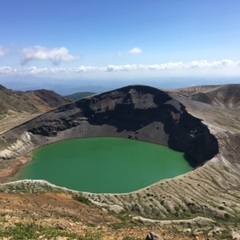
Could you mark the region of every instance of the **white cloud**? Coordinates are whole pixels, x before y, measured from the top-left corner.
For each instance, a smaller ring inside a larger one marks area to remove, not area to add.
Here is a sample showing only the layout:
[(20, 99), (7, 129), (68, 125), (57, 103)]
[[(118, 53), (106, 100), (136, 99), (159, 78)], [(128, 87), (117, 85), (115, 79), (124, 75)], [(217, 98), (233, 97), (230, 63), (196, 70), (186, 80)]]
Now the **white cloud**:
[(224, 60), (209, 62), (206, 60), (199, 60), (191, 61), (188, 65), (188, 67), (186, 64), (187, 67), (192, 68), (211, 68), (222, 67), (226, 67), (237, 66), (237, 62), (231, 61), (233, 60), (225, 59)]
[(50, 49), (40, 46), (36, 46), (32, 48), (24, 48), (22, 51), (22, 63), (23, 65), (31, 61), (36, 60), (47, 60), (51, 61), (54, 65), (58, 65), (62, 62), (75, 60), (79, 58), (78, 56), (74, 56), (70, 54), (68, 49), (64, 47)]
[(121, 74), (134, 74), (134, 76), (141, 76), (145, 75), (154, 76), (172, 75), (177, 76), (182, 74), (187, 76), (192, 74), (195, 75), (217, 75), (221, 74), (230, 75), (234, 75), (240, 76), (240, 61), (235, 61), (228, 59), (224, 59), (218, 61), (196, 60), (189, 62), (170, 62), (150, 65), (146, 64), (133, 64), (115, 65), (99, 66), (83, 65), (81, 66), (68, 68), (64, 67), (43, 67), (43, 68), (35, 66), (17, 69), (10, 66), (0, 66), (0, 74), (8, 74), (31, 75), (51, 76), (62, 77), (69, 77), (73, 76), (77, 77), (86, 74), (94, 76), (102, 76), (105, 72), (105, 75), (111, 76), (115, 73), (119, 75)]
[(205, 69), (203, 68), (212, 69), (217, 68), (234, 67), (238, 67), (240, 63), (240, 62), (235, 62), (231, 60), (227, 59), (225, 60), (209, 62), (205, 60), (198, 60), (192, 61), (188, 63), (178, 62), (171, 62), (159, 64), (146, 65), (142, 64), (137, 64), (117, 65), (109, 65), (105, 67), (105, 71), (110, 72), (123, 71), (144, 70), (168, 70), (189, 69), (195, 69), (193, 68), (200, 69)]
[(0, 74), (7, 74), (16, 73), (17, 71), (17, 69), (13, 68), (10, 66), (0, 66)]
[(109, 66), (105, 67), (105, 71), (109, 72), (124, 71), (128, 71), (135, 70), (139, 69), (139, 65), (134, 64), (130, 65), (131, 64), (128, 64), (124, 65), (107, 65)]
[(32, 74), (37, 74), (48, 73), (49, 71), (49, 69), (47, 68), (37, 68), (36, 66), (32, 66), (32, 67), (25, 69), (26, 72)]
[(104, 71), (104, 67), (87, 66), (86, 66), (80, 66), (72, 70), (75, 72), (99, 72)]
[(224, 60), (209, 62), (205, 60), (197, 60), (186, 63), (180, 62), (170, 62), (166, 63), (149, 65), (143, 64), (135, 64), (115, 65), (111, 65), (96, 67), (98, 66), (85, 66), (83, 65), (78, 67), (72, 68), (52, 68), (48, 69), (48, 72), (54, 73), (59, 72), (74, 73), (89, 72), (123, 72), (138, 71), (142, 70), (149, 71), (149, 70), (154, 71), (165, 71), (185, 69), (216, 69), (216, 68), (220, 69), (232, 67), (236, 67), (240, 69), (240, 61), (236, 61), (236, 62), (226, 59), (228, 60)]
[(134, 48), (129, 51), (130, 54), (141, 54), (142, 53), (142, 49), (141, 49), (137, 47)]
[(146, 65), (146, 69), (151, 70), (166, 70), (181, 69), (186, 67), (186, 65), (182, 62), (167, 62), (169, 63), (158, 64), (150, 65)]
[(4, 48), (1, 44), (0, 46), (0, 57), (1, 57), (7, 54), (8, 50), (9, 49)]

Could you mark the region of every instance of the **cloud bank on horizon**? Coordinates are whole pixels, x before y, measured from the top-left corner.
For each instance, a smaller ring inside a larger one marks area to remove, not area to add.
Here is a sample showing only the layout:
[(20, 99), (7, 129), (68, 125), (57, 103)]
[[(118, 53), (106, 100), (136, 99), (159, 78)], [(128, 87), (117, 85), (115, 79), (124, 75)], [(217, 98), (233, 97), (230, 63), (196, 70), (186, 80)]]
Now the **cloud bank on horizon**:
[[(210, 62), (206, 60), (196, 60), (189, 62), (171, 62), (155, 64), (132, 64), (118, 65), (96, 66), (92, 66), (84, 65), (73, 67), (41, 67), (33, 66), (21, 68), (14, 68), (10, 66), (0, 66), (0, 74), (11, 75), (33, 75), (46, 76), (50, 77), (55, 75), (60, 78), (63, 73), (65, 77), (70, 76), (68, 77), (78, 76), (82, 73), (90, 73), (92, 74), (97, 73), (99, 78), (99, 73), (109, 73), (126, 72), (124, 73), (139, 72), (144, 73), (148, 75), (150, 71), (155, 76), (159, 75), (172, 76), (172, 71), (176, 71), (179, 75), (183, 70), (185, 74), (191, 71), (191, 76), (197, 76), (206, 73), (210, 76), (216, 75), (216, 72), (226, 75), (233, 76), (237, 76), (240, 72), (240, 61), (235, 61), (228, 59), (223, 60), (215, 61)], [(71, 61), (76, 59), (79, 57), (70, 55), (65, 48), (61, 48), (51, 51), (41, 51), (35, 54), (31, 52), (32, 49), (30, 49), (30, 53), (25, 56), (24, 61), (24, 65), (31, 61), (36, 60), (47, 60), (51, 61), (53, 65), (59, 65), (63, 61)], [(204, 73), (200, 74), (201, 70)], [(194, 75), (197, 71), (198, 74)]]
[(138, 0), (117, 2), (109, 0), (102, 2), (95, 0), (84, 1), (82, 0), (62, 1), (37, 0), (33, 2), (29, 0), (17, 1), (10, 0), (2, 3), (0, 19), (1, 36), (0, 43), (0, 76), (38, 76), (54, 78), (88, 78), (95, 79), (145, 77), (179, 76), (183, 77), (234, 76), (240, 77), (240, 33), (238, 29), (240, 1), (236, 0), (227, 1), (205, 0), (199, 2), (188, 0), (181, 2), (172, 0), (168, 1), (152, 1)]
[[(240, 76), (240, 61), (234, 61), (230, 59), (217, 60), (213, 61), (201, 60), (195, 60), (188, 62), (184, 62), (180, 61), (176, 62), (159, 63), (153, 64), (131, 64), (115, 65), (111, 64), (104, 66), (83, 65), (71, 67), (56, 67), (65, 62), (69, 62), (79, 60), (80, 56), (70, 54), (68, 49), (65, 47), (54, 48), (50, 49), (42, 46), (36, 46), (21, 49), (21, 59), (19, 59), (20, 67), (13, 67), (9, 65), (0, 66), (0, 74), (5, 75), (30, 75), (52, 77), (64, 77), (66, 78), (79, 77), (81, 73), (90, 74), (93, 78), (95, 73), (97, 78), (101, 77), (100, 73), (119, 73), (117, 72), (134, 73), (139, 72), (145, 76), (171, 76), (173, 72), (176, 72), (175, 76), (178, 74), (184, 74), (194, 76), (202, 76), (204, 73), (210, 76), (213, 76), (220, 73), (225, 75), (234, 76)], [(32, 62), (36, 62), (39, 61), (48, 61), (55, 66), (41, 67), (33, 65), (28, 67), (26, 66)], [(143, 52), (141, 48), (135, 47), (127, 52), (129, 54), (142, 54)], [(6, 56), (10, 50), (0, 45), (0, 58)], [(121, 58), (123, 55), (121, 52)], [(112, 78), (112, 75), (108, 76)]]

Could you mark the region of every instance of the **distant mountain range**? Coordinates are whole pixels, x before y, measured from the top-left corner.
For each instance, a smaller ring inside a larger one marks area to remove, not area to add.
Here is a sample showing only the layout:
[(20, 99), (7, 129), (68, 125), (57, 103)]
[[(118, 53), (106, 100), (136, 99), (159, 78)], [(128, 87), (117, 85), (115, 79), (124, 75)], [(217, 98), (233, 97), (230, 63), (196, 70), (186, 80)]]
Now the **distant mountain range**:
[(95, 94), (97, 93), (91, 92), (80, 92), (76, 93), (64, 96), (65, 98), (71, 101), (76, 101), (82, 99), (82, 98), (90, 96)]
[(89, 92), (100, 93), (104, 92), (129, 85), (141, 84), (163, 89), (172, 89), (204, 85), (212, 85), (221, 84), (236, 83), (240, 83), (240, 77), (174, 77), (163, 77), (159, 76), (159, 78), (148, 78), (114, 79), (60, 79), (56, 79), (44, 77), (22, 76), (0, 76), (0, 83), (6, 87), (15, 90), (24, 91), (40, 89), (47, 89), (52, 90), (63, 96), (76, 93), (77, 92)]

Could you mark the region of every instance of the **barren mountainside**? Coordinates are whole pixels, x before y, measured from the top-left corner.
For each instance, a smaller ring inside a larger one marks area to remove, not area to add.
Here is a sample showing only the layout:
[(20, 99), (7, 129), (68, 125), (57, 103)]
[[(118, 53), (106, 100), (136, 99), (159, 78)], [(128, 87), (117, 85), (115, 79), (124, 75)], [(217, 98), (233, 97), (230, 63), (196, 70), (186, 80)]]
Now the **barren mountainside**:
[[(121, 229), (127, 215), (128, 221), (126, 225), (138, 230), (148, 228), (157, 230), (167, 228), (172, 231), (162, 239), (240, 239), (240, 229), (239, 225), (240, 217), (240, 186), (239, 182), (240, 168), (239, 148), (240, 144), (240, 124), (239, 100), (240, 84), (233, 85), (203, 86), (165, 91), (146, 86), (137, 85), (129, 86), (104, 93), (87, 97), (78, 101), (66, 104), (34, 118), (5, 132), (0, 135), (0, 176), (4, 176), (1, 180), (5, 180), (22, 164), (31, 160), (24, 155), (30, 151), (45, 144), (61, 140), (79, 137), (106, 136), (121, 137), (161, 144), (184, 152), (189, 162), (194, 166), (195, 170), (172, 179), (163, 180), (145, 188), (134, 192), (121, 194), (106, 194), (80, 193), (80, 199), (106, 211), (120, 215)], [(74, 193), (70, 190), (62, 189), (43, 181), (21, 181), (13, 183), (7, 183), (0, 185), (0, 190), (4, 192), (27, 193), (37, 194), (41, 192), (45, 194), (55, 192)], [(84, 232), (87, 226), (82, 224), (77, 215), (70, 228)], [(32, 211), (30, 216), (45, 214), (39, 206), (37, 212)], [(188, 238), (180, 238), (180, 232), (176, 236), (176, 230), (188, 235)], [(18, 200), (18, 204), (23, 200), (27, 201), (27, 196), (23, 195)], [(35, 202), (29, 202), (31, 206), (41, 200), (36, 197)], [(55, 202), (61, 201), (54, 194)], [(59, 220), (59, 216), (55, 216), (54, 222)], [(23, 206), (24, 211), (19, 210), (24, 217), (25, 209)], [(68, 226), (65, 219), (63, 228)], [(68, 216), (75, 215), (67, 212)], [(200, 238), (193, 238), (197, 234)], [(109, 235), (105, 232), (107, 240)], [(47, 201), (48, 197), (43, 197)], [(175, 230), (175, 235), (171, 233)]]
[(7, 113), (10, 110), (18, 112), (23, 112), (23, 111), (32, 113), (33, 112), (44, 111), (42, 110), (47, 111), (60, 106), (68, 102), (67, 101), (67, 100), (63, 98), (63, 97), (52, 91), (41, 89), (43, 90), (39, 90), (23, 92), (14, 91), (6, 88), (0, 85), (0, 94), (1, 114)]
[(5, 131), (26, 121), (38, 115), (53, 109), (69, 102), (69, 101), (64, 98), (56, 93), (52, 91), (46, 90), (39, 90), (23, 92), (15, 91), (6, 88), (0, 85), (0, 132)]
[(231, 108), (238, 109), (240, 106), (240, 89), (239, 84), (226, 84), (228, 85), (204, 86), (186, 88), (181, 91), (192, 100), (201, 102), (215, 106)]
[[(31, 140), (31, 145), (28, 144), (29, 138), (19, 150), (15, 149), (13, 154), (22, 154), (42, 145), (44, 143), (69, 138), (78, 137), (101, 136), (114, 136), (123, 137), (152, 142), (168, 146), (173, 149), (184, 152), (193, 166), (197, 166), (214, 157), (218, 152), (218, 146), (217, 141), (204, 124), (197, 118), (189, 114), (181, 103), (166, 92), (151, 87), (143, 86), (129, 86), (120, 89), (86, 98), (63, 106), (36, 118), (8, 132), (4, 136), (5, 141), (27, 134)], [(24, 145), (27, 145), (24, 151)], [(18, 140), (23, 141), (23, 138)]]

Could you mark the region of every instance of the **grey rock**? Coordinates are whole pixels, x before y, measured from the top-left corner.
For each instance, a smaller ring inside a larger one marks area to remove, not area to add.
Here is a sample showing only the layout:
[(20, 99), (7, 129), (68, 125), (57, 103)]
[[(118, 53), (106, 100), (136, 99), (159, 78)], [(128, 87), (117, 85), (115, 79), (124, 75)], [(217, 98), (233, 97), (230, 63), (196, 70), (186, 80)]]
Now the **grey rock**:
[(149, 232), (146, 237), (145, 240), (163, 240), (163, 238), (157, 235), (153, 232)]

